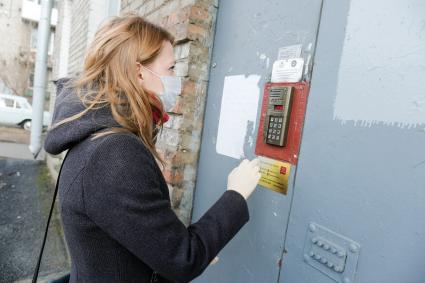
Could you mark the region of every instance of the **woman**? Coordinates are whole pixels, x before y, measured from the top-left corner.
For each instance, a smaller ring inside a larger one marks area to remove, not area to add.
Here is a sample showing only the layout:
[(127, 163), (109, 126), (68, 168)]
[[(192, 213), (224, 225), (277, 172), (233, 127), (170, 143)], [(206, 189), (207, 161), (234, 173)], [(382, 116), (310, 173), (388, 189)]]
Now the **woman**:
[(258, 160), (244, 160), (230, 172), (227, 181), (227, 189), (208, 211), (195, 223), (187, 227), (179, 220), (171, 208), (168, 187), (158, 165), (165, 163), (155, 149), (156, 135), (168, 118), (166, 114), (175, 101), (175, 97), (180, 91), (180, 81), (174, 74), (173, 38), (168, 32), (136, 15), (129, 14), (121, 17), (114, 17), (101, 26), (87, 52), (83, 71), (79, 77), (74, 79), (63, 78), (57, 81), (57, 95), (53, 117), (53, 124), (46, 137), (44, 147), (47, 152), (55, 155), (68, 150), (59, 181), (59, 198), (65, 235), (71, 257), (71, 269), (70, 282), (187, 282), (200, 275), (223, 247), (228, 243), (249, 219), (249, 214), (246, 200), (254, 190), (260, 177)]

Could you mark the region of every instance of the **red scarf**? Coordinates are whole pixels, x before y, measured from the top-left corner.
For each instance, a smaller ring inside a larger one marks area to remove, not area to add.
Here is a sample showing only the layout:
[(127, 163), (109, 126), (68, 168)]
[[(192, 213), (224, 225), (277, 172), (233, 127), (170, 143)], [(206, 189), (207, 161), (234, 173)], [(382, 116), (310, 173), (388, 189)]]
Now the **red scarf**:
[[(153, 106), (152, 105), (153, 119), (155, 124), (158, 124), (161, 118), (160, 117), (161, 114), (159, 109), (157, 107)], [(162, 117), (162, 123), (164, 123), (168, 121), (169, 120), (169, 116), (165, 111)], [(150, 94), (153, 99), (157, 101), (158, 101), (154, 95)]]

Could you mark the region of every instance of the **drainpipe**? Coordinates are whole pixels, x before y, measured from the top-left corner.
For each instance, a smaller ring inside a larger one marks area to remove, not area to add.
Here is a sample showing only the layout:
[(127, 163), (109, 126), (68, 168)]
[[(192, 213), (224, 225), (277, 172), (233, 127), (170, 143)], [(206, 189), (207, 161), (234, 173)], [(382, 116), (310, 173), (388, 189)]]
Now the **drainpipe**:
[(41, 15), (38, 26), (37, 37), (37, 41), (36, 60), (35, 64), (33, 102), (32, 109), (33, 107), (32, 115), (30, 143), (29, 148), (35, 160), (41, 149), (41, 136), (43, 125), (43, 117), (47, 75), (47, 62), (49, 42), (50, 37), (51, 21), (50, 23), (53, 0), (41, 0)]

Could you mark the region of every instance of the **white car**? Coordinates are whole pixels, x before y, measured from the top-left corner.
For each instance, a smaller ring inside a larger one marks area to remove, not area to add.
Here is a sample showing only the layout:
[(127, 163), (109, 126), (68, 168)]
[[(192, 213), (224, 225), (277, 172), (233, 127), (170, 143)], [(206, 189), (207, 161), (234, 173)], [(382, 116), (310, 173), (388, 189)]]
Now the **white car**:
[[(31, 130), (32, 109), (31, 105), (26, 98), (21, 96), (6, 94), (0, 94), (0, 123), (7, 125), (16, 125), (21, 127), (27, 130)], [(49, 111), (44, 111), (43, 116), (43, 127), (47, 127), (49, 124), (51, 119)]]

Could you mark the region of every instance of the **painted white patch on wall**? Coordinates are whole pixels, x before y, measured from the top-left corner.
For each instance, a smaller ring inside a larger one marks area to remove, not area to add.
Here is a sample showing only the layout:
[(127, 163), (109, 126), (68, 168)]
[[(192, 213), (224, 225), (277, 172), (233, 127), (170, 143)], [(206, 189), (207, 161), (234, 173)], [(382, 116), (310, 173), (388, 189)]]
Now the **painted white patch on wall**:
[(341, 62), (338, 75), (337, 94), (334, 106), (334, 118), (344, 121), (353, 121), (365, 126), (380, 123), (410, 128), (425, 123), (425, 9), (425, 1), (419, 0), (401, 0), (395, 1), (377, 0), (372, 2), (365, 0), (351, 1)]
[(233, 158), (240, 159), (244, 157), (244, 146), (246, 135), (250, 136), (252, 133), (247, 133), (248, 128), (255, 129), (260, 91), (258, 84), (260, 80), (260, 75), (235, 75), (231, 76), (226, 76), (224, 80), (223, 94), (221, 104), (219, 121), (216, 148), (216, 152)]

